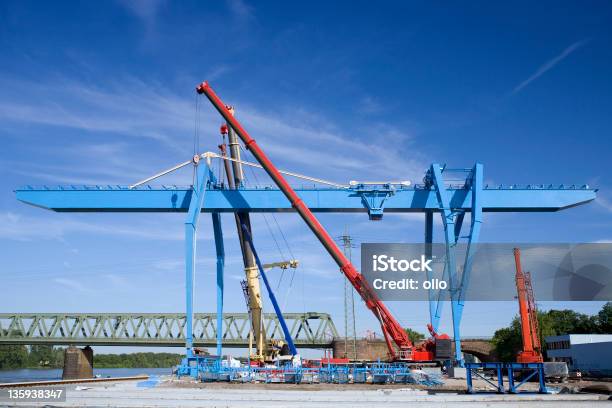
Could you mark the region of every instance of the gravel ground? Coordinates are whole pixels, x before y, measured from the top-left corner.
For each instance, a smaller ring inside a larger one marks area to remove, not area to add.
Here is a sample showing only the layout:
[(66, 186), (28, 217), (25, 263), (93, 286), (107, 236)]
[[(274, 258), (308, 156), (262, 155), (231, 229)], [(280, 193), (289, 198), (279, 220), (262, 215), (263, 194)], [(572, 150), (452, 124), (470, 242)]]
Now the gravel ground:
[[(242, 408), (297, 407), (379, 407), (391, 408), (411, 406), (424, 407), (451, 407), (456, 408), (477, 406), (498, 407), (569, 407), (576, 408), (600, 406), (612, 406), (607, 395), (592, 393), (572, 393), (543, 395), (532, 393), (519, 395), (497, 394), (465, 394), (465, 380), (448, 379), (444, 386), (428, 389), (424, 387), (400, 385), (389, 385), (385, 386), (362, 384), (339, 385), (335, 384), (246, 384), (204, 383), (164, 378), (156, 387), (139, 387), (137, 381), (74, 385), (67, 386), (67, 402), (46, 405), (62, 407), (207, 407), (238, 407)], [(40, 403), (12, 403), (4, 406), (40, 406)], [(583, 381), (580, 385), (570, 384), (568, 388), (601, 384)], [(483, 385), (478, 382), (477, 387)]]

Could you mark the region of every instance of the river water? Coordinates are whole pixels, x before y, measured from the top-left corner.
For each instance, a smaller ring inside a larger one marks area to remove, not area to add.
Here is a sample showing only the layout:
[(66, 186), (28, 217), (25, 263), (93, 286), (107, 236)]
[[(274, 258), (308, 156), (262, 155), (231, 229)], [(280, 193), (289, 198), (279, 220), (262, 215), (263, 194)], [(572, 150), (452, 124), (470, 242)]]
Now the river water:
[[(62, 369), (20, 369), (16, 370), (0, 370), (0, 383), (15, 382), (38, 381), (61, 380), (62, 374)], [(143, 374), (152, 375), (168, 375), (172, 373), (172, 368), (100, 368), (98, 369), (94, 368), (94, 375), (99, 375), (102, 377), (117, 377), (134, 376)]]

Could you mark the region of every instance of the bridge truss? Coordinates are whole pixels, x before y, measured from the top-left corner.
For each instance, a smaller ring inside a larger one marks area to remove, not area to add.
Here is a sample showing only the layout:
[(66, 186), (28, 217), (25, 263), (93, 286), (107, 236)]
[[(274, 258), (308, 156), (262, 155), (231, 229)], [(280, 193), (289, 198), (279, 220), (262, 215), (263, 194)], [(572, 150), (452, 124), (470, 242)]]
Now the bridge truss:
[[(143, 313), (139, 314), (129, 313), (106, 314), (100, 313), (34, 313), (12, 314), (0, 314), (0, 345), (14, 344), (81, 345), (130, 346), (185, 346), (186, 314)], [(330, 348), (334, 338), (339, 336), (337, 330), (329, 314), (312, 312), (308, 313), (289, 313), (283, 314), (295, 343), (303, 348)], [(249, 347), (249, 317), (247, 313), (224, 313), (223, 318), (223, 343), (224, 347), (243, 348)], [(195, 313), (193, 323), (193, 345), (201, 347), (215, 347), (217, 340), (217, 316), (213, 313)], [(265, 313), (266, 331), (271, 339), (284, 339), (277, 315)]]

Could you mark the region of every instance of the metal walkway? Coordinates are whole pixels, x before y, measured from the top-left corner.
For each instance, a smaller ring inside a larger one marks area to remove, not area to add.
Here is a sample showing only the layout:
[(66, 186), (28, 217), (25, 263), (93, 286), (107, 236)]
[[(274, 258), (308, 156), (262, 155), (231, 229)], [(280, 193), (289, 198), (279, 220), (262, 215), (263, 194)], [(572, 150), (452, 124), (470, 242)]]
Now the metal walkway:
[[(185, 314), (150, 313), (118, 313), (114, 314), (100, 313), (2, 313), (0, 317), (0, 344), (25, 344), (135, 346), (173, 346), (184, 347), (185, 343), (184, 332)], [(312, 312), (310, 313), (287, 313), (283, 315), (286, 321), (296, 345), (305, 348), (330, 348), (334, 337), (338, 337), (338, 332), (329, 314)], [(247, 313), (224, 313), (223, 318), (223, 347), (243, 348), (248, 346), (249, 318)], [(216, 313), (195, 313), (193, 325), (194, 346), (205, 347), (214, 347), (216, 343)], [(276, 314), (265, 314), (266, 332), (270, 339), (284, 339)]]

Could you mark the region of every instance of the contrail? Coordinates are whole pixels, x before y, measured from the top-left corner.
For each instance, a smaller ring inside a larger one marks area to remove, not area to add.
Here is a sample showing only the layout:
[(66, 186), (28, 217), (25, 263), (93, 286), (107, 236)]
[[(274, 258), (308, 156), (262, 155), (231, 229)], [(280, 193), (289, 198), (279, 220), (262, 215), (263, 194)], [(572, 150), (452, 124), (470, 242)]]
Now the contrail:
[(511, 94), (515, 94), (519, 92), (533, 81), (537, 79), (555, 66), (575, 51), (585, 45), (588, 41), (587, 39), (582, 41), (576, 42), (567, 47), (562, 53), (548, 61), (537, 69), (537, 71), (528, 78), (515, 87)]

